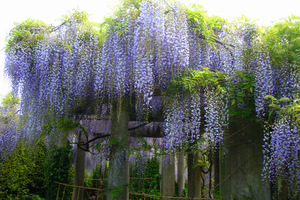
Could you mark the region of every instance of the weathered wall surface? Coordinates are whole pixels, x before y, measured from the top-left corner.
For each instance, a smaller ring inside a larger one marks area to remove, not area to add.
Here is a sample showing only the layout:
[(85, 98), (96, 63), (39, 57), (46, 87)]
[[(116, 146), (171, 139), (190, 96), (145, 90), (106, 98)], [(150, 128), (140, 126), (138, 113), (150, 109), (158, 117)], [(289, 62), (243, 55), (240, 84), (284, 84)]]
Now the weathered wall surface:
[(220, 190), (225, 200), (230, 200), (236, 198), (244, 199), (245, 198), (249, 198), (255, 200), (266, 200), (271, 199), (270, 190), (267, 184), (263, 182), (261, 176), (263, 160), (262, 149), (263, 135), (263, 131), (260, 125), (254, 122), (240, 121), (237, 123), (230, 125), (228, 133), (225, 134), (224, 139), (224, 146), (220, 153), (220, 181), (221, 185)]

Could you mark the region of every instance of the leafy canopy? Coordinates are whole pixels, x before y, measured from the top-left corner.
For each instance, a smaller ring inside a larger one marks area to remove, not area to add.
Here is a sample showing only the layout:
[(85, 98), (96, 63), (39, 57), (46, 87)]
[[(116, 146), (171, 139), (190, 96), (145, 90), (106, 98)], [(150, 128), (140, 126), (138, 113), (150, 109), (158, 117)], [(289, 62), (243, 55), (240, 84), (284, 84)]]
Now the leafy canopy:
[(15, 23), (15, 28), (12, 29), (7, 38), (7, 42), (5, 50), (8, 51), (9, 49), (18, 47), (22, 49), (23, 48), (31, 48), (35, 46), (40, 39), (41, 41), (44, 37), (44, 34), (50, 30), (51, 26), (47, 25), (43, 22), (39, 20), (27, 19), (27, 20), (20, 23)]
[(218, 71), (214, 72), (207, 68), (201, 68), (204, 70), (190, 70), (182, 75), (170, 81), (170, 82), (167, 89), (164, 94), (168, 96), (171, 98), (175, 95), (183, 94), (184, 95), (194, 94), (199, 92), (201, 87), (202, 88), (207, 88), (211, 90), (215, 90), (215, 89), (220, 93), (224, 92), (223, 91), (221, 84), (225, 80), (225, 76), (224, 72)]
[(263, 35), (263, 39), (266, 43), (269, 50), (272, 56), (273, 64), (278, 63), (283, 63), (287, 60), (290, 64), (294, 64), (300, 68), (300, 18), (299, 16), (291, 15), (291, 16), (267, 28), (266, 29)]

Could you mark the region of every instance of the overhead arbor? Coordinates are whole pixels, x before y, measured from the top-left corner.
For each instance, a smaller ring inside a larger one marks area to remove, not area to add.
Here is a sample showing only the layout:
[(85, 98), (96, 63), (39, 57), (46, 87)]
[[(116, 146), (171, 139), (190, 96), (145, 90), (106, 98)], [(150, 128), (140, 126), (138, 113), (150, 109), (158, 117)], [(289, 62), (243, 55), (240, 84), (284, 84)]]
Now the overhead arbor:
[[(266, 122), (269, 111), (265, 103), (265, 95), (271, 95), (280, 98), (286, 96), (293, 98), (298, 79), (293, 72), (293, 67), (283, 73), (282, 69), (272, 63), (273, 55), (268, 49), (268, 44), (260, 37), (258, 28), (244, 17), (237, 23), (230, 24), (218, 17), (209, 17), (199, 5), (188, 8), (175, 2), (159, 1), (123, 1), (122, 6), (102, 24), (88, 22), (86, 13), (77, 11), (63, 18), (61, 25), (54, 27), (35, 20), (28, 20), (19, 24), (10, 32), (6, 49), (5, 69), (12, 81), (15, 93), (21, 94), (21, 114), (26, 121), (28, 133), (40, 133), (44, 124), (56, 118), (71, 118), (75, 115), (97, 115), (101, 118), (105, 109), (108, 114), (108, 119), (112, 122), (110, 140), (112, 169), (109, 174), (109, 189), (117, 188), (120, 192), (117, 197), (127, 199), (128, 167), (128, 121), (132, 119), (139, 121), (161, 121), (164, 125), (163, 129), (166, 151), (205, 151), (209, 146), (217, 149), (222, 146), (223, 138), (230, 122), (239, 118), (249, 118)], [(297, 133), (290, 133), (298, 138)], [(162, 112), (163, 116), (157, 117)], [(266, 162), (270, 161), (266, 156)]]

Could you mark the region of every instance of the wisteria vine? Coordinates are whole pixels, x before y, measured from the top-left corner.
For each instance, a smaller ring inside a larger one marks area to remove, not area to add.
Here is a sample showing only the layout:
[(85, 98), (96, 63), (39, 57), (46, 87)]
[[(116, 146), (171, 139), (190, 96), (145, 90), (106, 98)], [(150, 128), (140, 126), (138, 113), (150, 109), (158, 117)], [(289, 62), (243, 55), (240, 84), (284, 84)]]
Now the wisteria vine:
[[(254, 96), (256, 117), (261, 121), (267, 120), (268, 107), (265, 100), (265, 95), (271, 95), (277, 98), (288, 97), (292, 100), (296, 97), (298, 78), (294, 72), (292, 63), (273, 65), (272, 58), (265, 45), (254, 46), (260, 42), (260, 38), (254, 38), (255, 29), (247, 24), (238, 27), (233, 31), (228, 31), (229, 27), (207, 28), (212, 33), (214, 44), (210, 41), (195, 27), (189, 26), (189, 21), (186, 9), (176, 2), (168, 4), (157, 1), (144, 0), (140, 3), (138, 8), (132, 5), (121, 11), (107, 25), (104, 36), (94, 25), (88, 23), (80, 14), (72, 16), (58, 27), (47, 29), (37, 26), (28, 30), (31, 34), (29, 39), (25, 36), (19, 40), (13, 31), (8, 39), (11, 41), (6, 53), (5, 70), (11, 79), (14, 92), (21, 95), (21, 114), (26, 120), (28, 136), (32, 137), (41, 132), (42, 124), (52, 118), (71, 115), (75, 113), (94, 113), (99, 111), (95, 108), (115, 101), (132, 100), (139, 109), (157, 110), (153, 101), (155, 95), (162, 95), (166, 91), (171, 80), (182, 77), (191, 70), (202, 70), (204, 66), (212, 72), (221, 71), (225, 73), (225, 80), (233, 84), (243, 82), (236, 77), (237, 71), (241, 72), (245, 71), (254, 75), (255, 83)], [(190, 144), (194, 144), (204, 137), (211, 146), (221, 144), (224, 132), (228, 124), (228, 109), (231, 96), (225, 93), (234, 92), (224, 89), (222, 94), (216, 87), (208, 87), (204, 84), (197, 94), (182, 95), (176, 94), (173, 101), (167, 101), (165, 108), (164, 124), (165, 144), (167, 148), (173, 150), (185, 148)], [(265, 175), (272, 179), (273, 175), (296, 180), (299, 186), (299, 140), (297, 123), (290, 121), (276, 119), (271, 132), (265, 132)], [(199, 26), (205, 24), (205, 20), (193, 19), (195, 24)], [(1, 137), (5, 137), (7, 133), (2, 131)], [(42, 33), (44, 37), (37, 37)]]

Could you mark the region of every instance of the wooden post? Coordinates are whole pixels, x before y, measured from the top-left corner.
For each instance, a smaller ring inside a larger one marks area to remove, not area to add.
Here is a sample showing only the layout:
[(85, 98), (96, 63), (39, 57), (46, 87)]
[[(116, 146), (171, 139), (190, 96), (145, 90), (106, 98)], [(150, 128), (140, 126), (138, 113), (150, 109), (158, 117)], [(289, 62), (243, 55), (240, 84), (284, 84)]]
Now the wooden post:
[(185, 157), (183, 153), (178, 153), (177, 156), (177, 163), (178, 161), (177, 170), (177, 176), (178, 192), (178, 196), (181, 197), (182, 197), (183, 192), (185, 184)]
[[(79, 199), (80, 195), (79, 197), (80, 193), (80, 189), (82, 189), (78, 187), (77, 190), (78, 188), (77, 200), (79, 200)], [(83, 194), (83, 193), (82, 192), (82, 194)]]
[[(174, 196), (175, 192), (175, 159), (173, 154), (169, 155), (165, 155), (161, 156), (160, 168), (161, 174), (161, 192), (163, 196)], [(163, 200), (168, 200), (165, 198), (163, 198)]]
[[(78, 186), (84, 186), (84, 179), (85, 161), (85, 151), (80, 148), (77, 146), (76, 154), (75, 169), (75, 185)], [(74, 199), (77, 200), (83, 200), (84, 196), (84, 195), (83, 191), (81, 194), (79, 191), (81, 189), (76, 187), (75, 190), (74, 195)], [(78, 142), (82, 141), (81, 140), (81, 134), (83, 133), (79, 133)]]
[(60, 184), (58, 184), (58, 188), (56, 200), (58, 200), (59, 194)]
[(66, 186), (66, 184), (64, 187), (62, 199), (63, 200), (65, 194)]
[(200, 160), (200, 153), (189, 153), (188, 156), (188, 196), (191, 197), (197, 197), (201, 198), (201, 175), (202, 175), (200, 166), (197, 166), (197, 161)]

